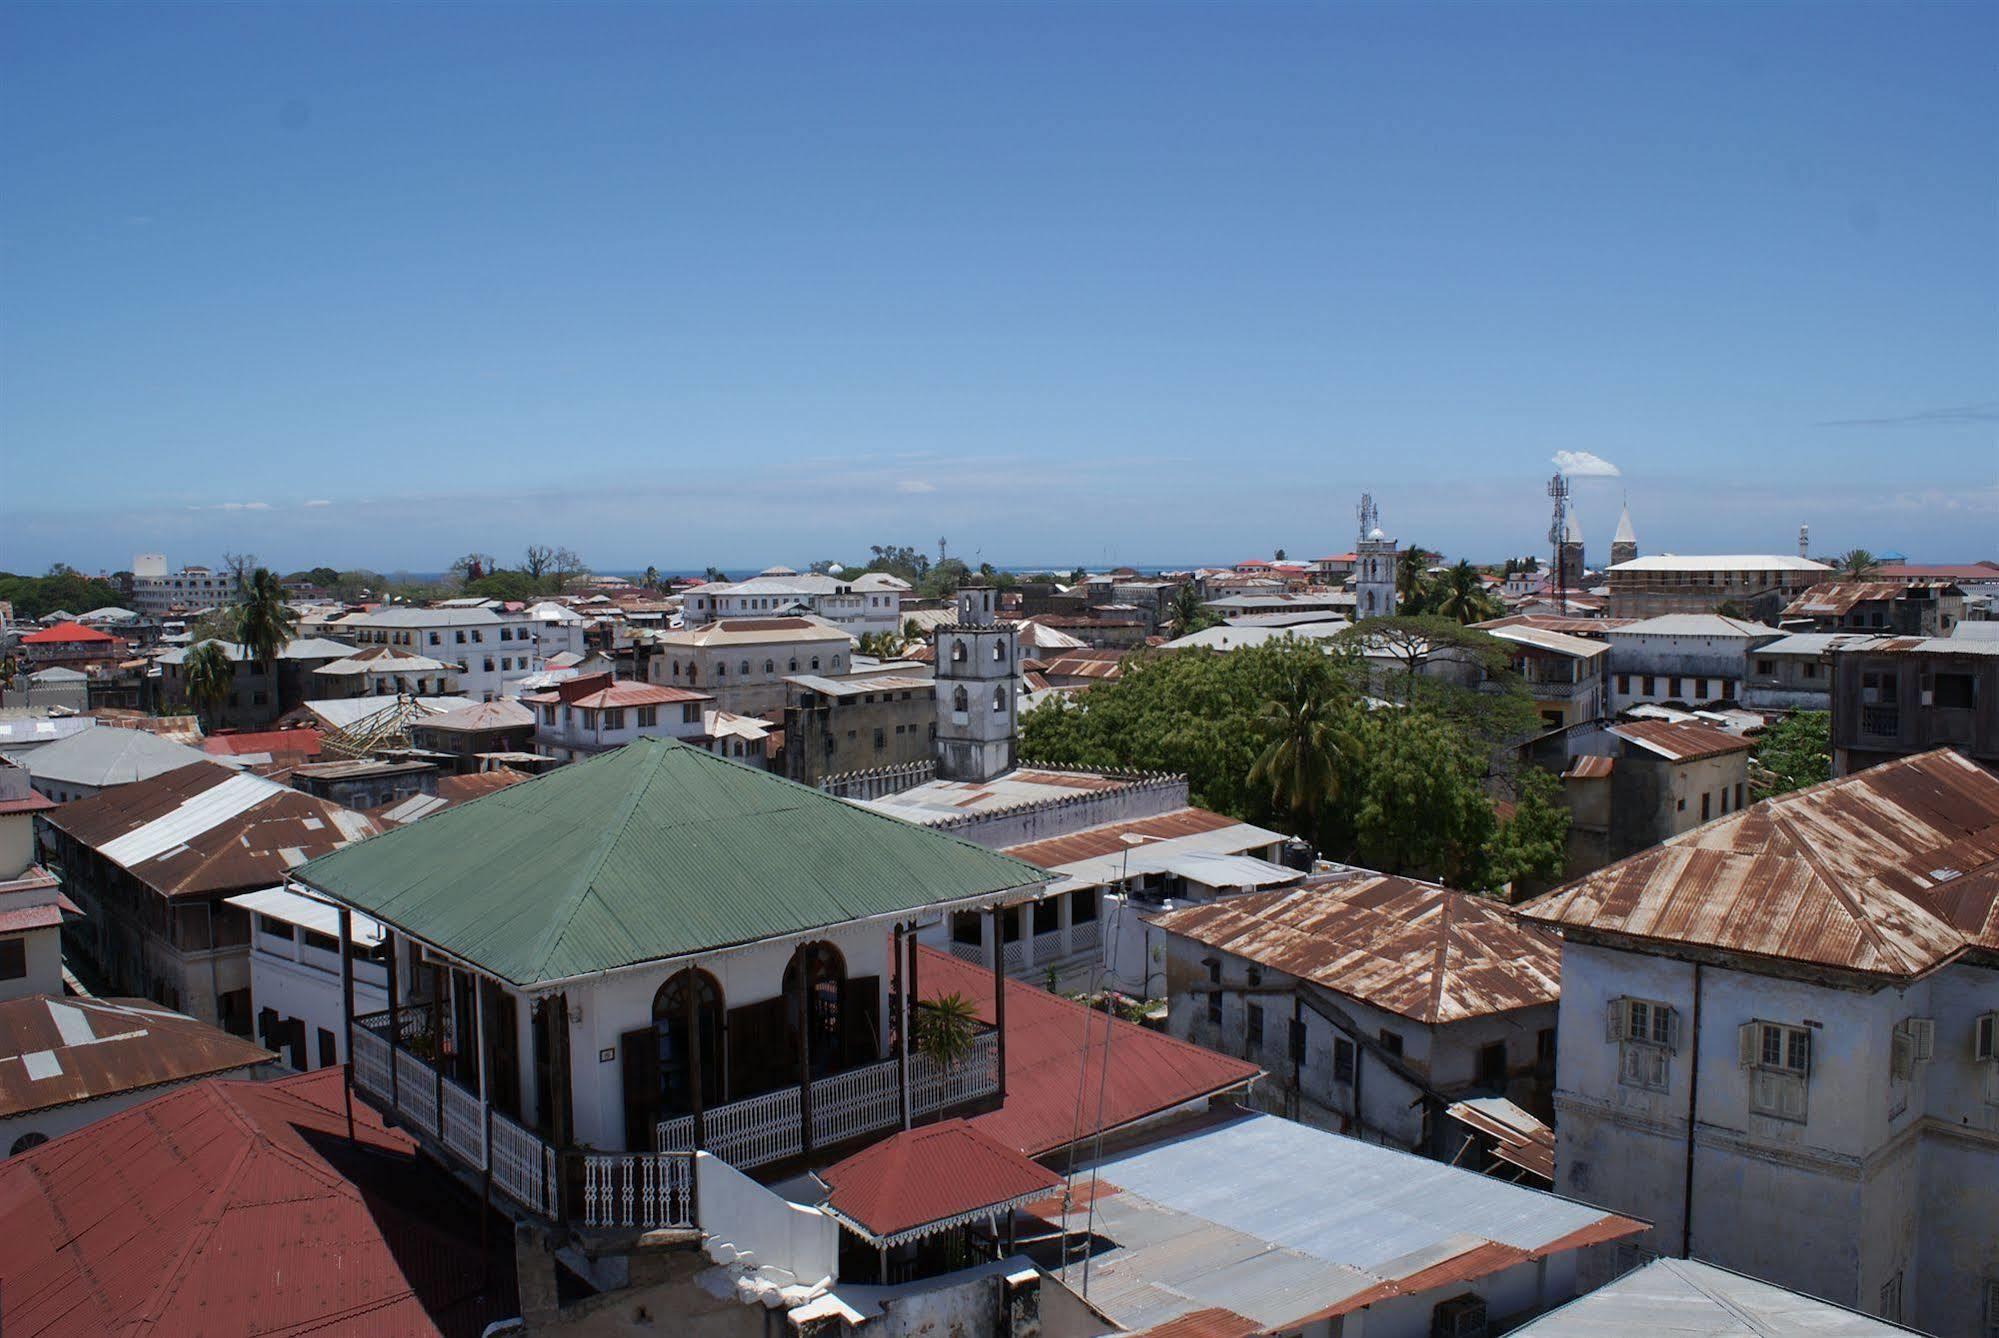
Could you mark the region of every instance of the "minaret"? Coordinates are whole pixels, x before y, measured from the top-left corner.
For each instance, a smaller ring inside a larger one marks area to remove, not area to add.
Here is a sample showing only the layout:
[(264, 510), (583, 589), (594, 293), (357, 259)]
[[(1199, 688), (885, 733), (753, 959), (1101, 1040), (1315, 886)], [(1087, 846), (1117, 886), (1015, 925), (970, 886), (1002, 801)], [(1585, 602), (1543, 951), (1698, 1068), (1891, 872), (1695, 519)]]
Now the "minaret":
[(1017, 672), (1017, 635), (1012, 625), (1000, 623), (995, 616), (995, 590), (983, 584), (966, 584), (956, 594), (956, 623), (938, 628), (934, 638), (938, 778), (979, 783), (991, 780), (1014, 768), (1017, 744), (1017, 705), (1014, 691)]
[(1377, 510), (1370, 494), (1364, 494), (1357, 512), (1359, 523), (1355, 568), (1356, 618), (1393, 617), (1397, 610), (1396, 572), (1398, 552), (1397, 540), (1387, 537), (1379, 525)]
[(1634, 560), (1639, 555), (1635, 531), (1629, 513), (1627, 500), (1621, 512), (1617, 527), (1610, 548), (1610, 561), (1612, 566)]

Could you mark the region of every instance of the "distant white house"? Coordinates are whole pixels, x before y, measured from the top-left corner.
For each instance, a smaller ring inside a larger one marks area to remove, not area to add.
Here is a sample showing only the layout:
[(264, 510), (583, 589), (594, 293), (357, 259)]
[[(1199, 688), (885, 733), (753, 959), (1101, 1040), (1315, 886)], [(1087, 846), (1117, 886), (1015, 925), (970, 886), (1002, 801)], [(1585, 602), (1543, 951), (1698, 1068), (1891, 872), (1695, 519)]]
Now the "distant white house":
[(457, 675), (459, 691), (475, 700), (489, 701), (512, 694), (511, 685), (542, 668), (536, 637), (537, 624), (522, 613), (484, 603), (468, 606), (417, 608), (402, 606), (385, 607), (341, 624), (339, 635), (360, 645), (393, 645), (462, 666)]
[[(325, 902), (279, 886), (229, 897), (227, 902), (249, 913), (253, 927), (250, 937), (251, 994), (256, 1010), (256, 1035), (264, 1044), (283, 1055), (291, 1067), (302, 1071), (346, 1062), (338, 910)], [(366, 915), (353, 915), (355, 1009), (363, 1014), (387, 1009), (386, 950), (382, 926)]]
[(690, 627), (716, 621), (810, 614), (856, 637), (868, 633), (901, 631), (901, 599), (912, 589), (907, 582), (885, 573), (867, 573), (851, 581), (827, 575), (798, 573), (788, 568), (775, 567), (743, 582), (716, 582), (693, 588), (684, 597), (683, 620)]
[(526, 611), (527, 618), (532, 623), (539, 654), (545, 662), (564, 654), (581, 657), (586, 651), (585, 633), (589, 620), (568, 606), (552, 601), (543, 601), (530, 606)]
[(1613, 715), (1642, 704), (1674, 702), (1691, 707), (1740, 698), (1752, 650), (1784, 636), (1778, 628), (1708, 613), (1679, 613), (1656, 616), (1613, 628), (1603, 635), (1609, 645), (1610, 709)]

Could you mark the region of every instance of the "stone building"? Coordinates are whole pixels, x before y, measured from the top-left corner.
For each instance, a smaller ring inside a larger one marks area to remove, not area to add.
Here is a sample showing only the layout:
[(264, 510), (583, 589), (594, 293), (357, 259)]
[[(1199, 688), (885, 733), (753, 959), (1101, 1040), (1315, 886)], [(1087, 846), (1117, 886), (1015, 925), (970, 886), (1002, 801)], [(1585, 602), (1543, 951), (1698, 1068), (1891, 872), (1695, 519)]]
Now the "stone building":
[(983, 585), (967, 585), (956, 596), (957, 623), (937, 629), (935, 687), (937, 710), (937, 776), (946, 781), (986, 781), (1013, 769), (1017, 739), (1016, 691), (1018, 644), (1013, 626), (997, 621), (994, 589)]
[(1396, 582), (1398, 555), (1398, 543), (1379, 527), (1377, 510), (1370, 494), (1364, 494), (1359, 508), (1360, 530), (1355, 552), (1354, 582), (1356, 599), (1354, 613), (1355, 618), (1387, 617), (1394, 616), (1398, 608)]
[(1742, 618), (1773, 620), (1787, 604), (1830, 575), (1831, 567), (1805, 558), (1781, 555), (1681, 555), (1661, 554), (1615, 563), (1606, 571), (1610, 617), (1643, 618), (1676, 613), (1711, 613), (1727, 604)]

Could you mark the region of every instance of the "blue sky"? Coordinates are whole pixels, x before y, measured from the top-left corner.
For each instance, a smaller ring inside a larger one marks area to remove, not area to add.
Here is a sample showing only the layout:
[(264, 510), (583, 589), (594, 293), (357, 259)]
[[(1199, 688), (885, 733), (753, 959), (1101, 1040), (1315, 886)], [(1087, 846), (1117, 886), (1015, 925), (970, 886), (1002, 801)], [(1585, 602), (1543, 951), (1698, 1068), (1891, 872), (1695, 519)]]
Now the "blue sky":
[(1626, 491), (1646, 550), (1789, 551), (1804, 521), (1821, 551), (1860, 545), (1941, 560), (1999, 557), (1999, 5), (1983, 4), (1151, 5), (199, 6), (7, 4), (0, 25), (0, 568), (123, 567), (134, 550), (195, 562), (247, 548), (274, 562), (436, 569), (473, 547), (510, 557), (530, 540), (570, 545), (599, 567), (793, 564), (909, 541), (1003, 562), (1204, 561), (1346, 549), (1363, 488), (1402, 539), (1481, 559), (1542, 547), (1553, 454), (1588, 452), (1622, 471), (1576, 485), (1594, 557)]

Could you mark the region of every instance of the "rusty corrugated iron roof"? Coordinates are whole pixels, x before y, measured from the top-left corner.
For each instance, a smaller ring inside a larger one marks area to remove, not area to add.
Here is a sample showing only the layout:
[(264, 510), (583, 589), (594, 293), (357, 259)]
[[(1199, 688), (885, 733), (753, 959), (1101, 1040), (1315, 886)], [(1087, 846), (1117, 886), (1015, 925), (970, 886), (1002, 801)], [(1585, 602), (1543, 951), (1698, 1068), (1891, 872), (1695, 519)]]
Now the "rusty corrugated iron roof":
[(149, 779), (117, 787), (63, 806), (42, 820), (125, 869), (144, 884), (169, 897), (268, 887), (281, 882), (290, 869), (382, 830), (371, 818), (339, 805), (205, 759)]
[(1700, 722), (1638, 719), (1609, 726), (1609, 732), (1654, 754), (1676, 762), (1693, 761), (1737, 751), (1747, 751), (1755, 747), (1752, 740)]
[(1563, 775), (1563, 779), (1575, 779), (1588, 780), (1608, 778), (1614, 771), (1614, 759), (1609, 757), (1584, 755), (1573, 758)]
[(1824, 582), (1810, 587), (1791, 602), (1782, 612), (1785, 617), (1811, 617), (1840, 616), (1850, 612), (1860, 603), (1896, 600), (1913, 588), (1948, 585), (1948, 582), (1912, 580), (1889, 581), (1860, 580)]
[(1754, 804), (1585, 876), (1519, 908), (1522, 916), (1550, 926), (1586, 929), (1611, 939), (1688, 944), (1906, 979), (1966, 951), (1999, 952), (1999, 780), (1953, 751), (1940, 749)]
[(1160, 928), (1429, 1025), (1552, 1003), (1559, 999), (1559, 949), (1552, 938), (1520, 923), (1496, 902), (1399, 876), (1373, 875), (1363, 878), (1230, 897), (1149, 917)]
[(1007, 848), (1002, 852), (1047, 870), (1078, 861), (1127, 850), (1125, 835), (1138, 835), (1157, 840), (1198, 834), (1240, 825), (1248, 831), (1257, 831), (1236, 819), (1196, 807), (1188, 807), (1157, 815), (1094, 827), (1068, 836), (1056, 837)]
[(273, 1062), (276, 1056), (251, 1042), (155, 1004), (136, 999), (59, 998), (38, 994), (0, 1002), (0, 1118), (12, 1118), (39, 1110)]

